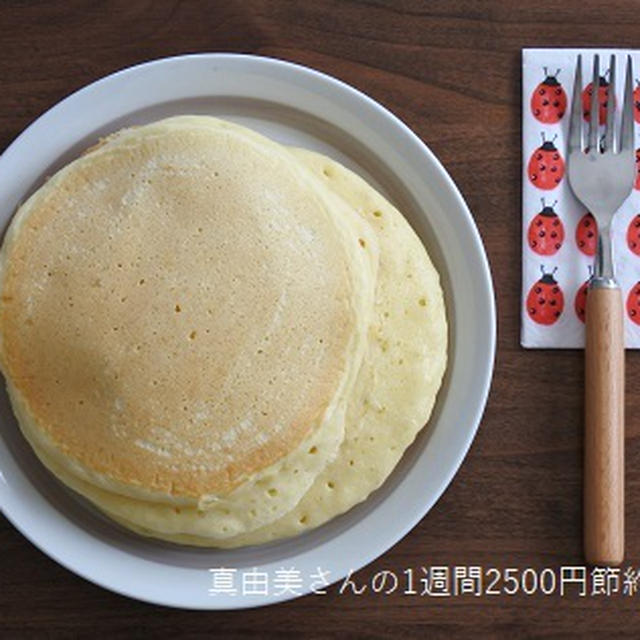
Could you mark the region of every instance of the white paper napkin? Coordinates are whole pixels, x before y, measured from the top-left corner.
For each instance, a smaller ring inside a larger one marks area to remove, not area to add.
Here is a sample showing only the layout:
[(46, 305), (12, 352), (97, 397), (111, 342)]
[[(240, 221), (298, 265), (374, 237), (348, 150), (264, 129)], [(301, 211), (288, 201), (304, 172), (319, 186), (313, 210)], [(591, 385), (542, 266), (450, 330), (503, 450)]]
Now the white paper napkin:
[[(622, 103), (623, 85), (627, 54), (632, 55), (635, 77), (640, 79), (640, 52), (632, 50), (597, 49), (523, 49), (523, 90), (522, 257), (522, 320), (521, 345), (530, 348), (579, 348), (584, 346), (584, 322), (585, 284), (590, 274), (597, 232), (594, 220), (571, 191), (566, 173), (566, 144), (577, 54), (582, 53), (584, 91), (590, 89), (594, 53), (600, 54), (601, 84), (599, 90), (602, 100), (606, 99), (609, 61), (611, 53), (616, 53), (616, 99), (618, 105)], [(640, 174), (633, 192), (615, 216), (612, 229), (617, 279), (621, 285), (625, 312), (625, 340), (628, 348), (640, 348)], [(636, 122), (640, 122), (640, 85), (634, 96)], [(640, 128), (636, 125), (636, 148)]]

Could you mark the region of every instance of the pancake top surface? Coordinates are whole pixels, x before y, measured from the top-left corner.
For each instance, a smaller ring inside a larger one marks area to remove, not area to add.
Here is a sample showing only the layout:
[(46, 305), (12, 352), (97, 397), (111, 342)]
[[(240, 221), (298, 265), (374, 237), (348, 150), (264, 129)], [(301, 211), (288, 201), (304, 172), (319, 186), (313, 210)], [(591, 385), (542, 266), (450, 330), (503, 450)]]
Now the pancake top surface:
[(325, 416), (348, 370), (348, 346), (355, 328), (348, 251), (325, 206), (287, 158), (264, 141), (223, 124), (207, 128), (177, 121), (177, 125), (157, 124), (121, 134), (59, 172), (20, 209), (5, 240), (2, 257), (1, 352), (3, 369), (29, 406), (39, 426), (66, 456), (88, 469), (123, 483), (183, 496), (228, 492), (296, 447)]

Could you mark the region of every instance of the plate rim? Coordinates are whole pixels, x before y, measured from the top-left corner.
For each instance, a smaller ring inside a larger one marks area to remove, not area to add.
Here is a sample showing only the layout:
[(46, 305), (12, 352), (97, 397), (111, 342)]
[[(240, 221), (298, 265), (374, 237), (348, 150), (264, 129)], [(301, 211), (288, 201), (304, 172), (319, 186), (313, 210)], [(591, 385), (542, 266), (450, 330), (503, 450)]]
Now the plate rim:
[[(359, 570), (386, 552), (408, 534), (442, 496), (459, 470), (475, 437), (485, 410), (492, 381), (496, 356), (497, 330), (495, 291), (487, 254), (475, 221), (459, 189), (440, 161), (424, 142), (397, 116), (365, 93), (328, 74), (300, 64), (273, 57), (232, 53), (197, 53), (161, 58), (123, 68), (85, 85), (58, 102), (37, 118), (16, 137), (0, 156), (0, 177), (3, 165), (10, 162), (13, 155), (54, 118), (62, 114), (77, 102), (112, 84), (159, 67), (206, 62), (223, 65), (245, 64), (271, 68), (302, 77), (306, 80), (327, 87), (327, 95), (337, 91), (353, 101), (363, 104), (385, 119), (407, 138), (437, 173), (466, 223), (466, 230), (480, 259), (479, 279), (484, 289), (483, 297), (487, 303), (485, 356), (482, 383), (478, 390), (474, 407), (468, 413), (468, 428), (463, 446), (459, 447), (447, 474), (441, 477), (438, 488), (431, 498), (420, 503), (402, 525), (398, 526), (371, 550), (362, 553), (357, 562), (353, 563), (354, 570)], [(291, 599), (299, 596), (286, 594), (287, 597), (268, 596), (259, 602), (247, 601), (240, 596), (219, 606), (220, 601), (210, 597), (208, 606), (203, 603), (186, 603), (166, 592), (161, 596), (146, 595), (133, 588), (127, 588), (125, 576), (119, 585), (101, 574), (85, 559), (74, 561), (28, 526), (28, 506), (21, 515), (6, 508), (2, 499), (2, 514), (38, 549), (75, 574), (99, 586), (128, 597), (154, 604), (185, 609), (231, 609), (264, 606)], [(7, 485), (0, 467), (0, 489)], [(345, 570), (344, 575), (331, 579), (331, 585), (348, 575)], [(210, 91), (203, 94), (209, 96), (218, 95)], [(152, 562), (143, 558), (137, 558), (142, 562)], [(59, 516), (64, 517), (63, 512), (55, 511)], [(5, 495), (6, 491), (0, 491), (0, 498)], [(109, 546), (113, 551), (124, 552)], [(301, 595), (309, 594), (306, 589)]]

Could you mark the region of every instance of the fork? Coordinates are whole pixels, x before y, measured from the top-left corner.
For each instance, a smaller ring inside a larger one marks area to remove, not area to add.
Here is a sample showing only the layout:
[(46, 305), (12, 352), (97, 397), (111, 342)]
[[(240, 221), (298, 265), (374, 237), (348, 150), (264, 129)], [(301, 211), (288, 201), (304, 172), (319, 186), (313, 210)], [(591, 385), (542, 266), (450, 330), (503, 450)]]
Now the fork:
[(568, 178), (574, 194), (595, 217), (598, 227), (598, 241), (593, 272), (588, 289), (586, 313), (585, 384), (584, 482), (583, 503), (584, 554), (587, 562), (596, 565), (616, 565), (622, 562), (624, 554), (624, 336), (622, 294), (615, 277), (611, 236), (611, 225), (614, 215), (631, 192), (635, 175), (633, 112), (633, 77), (631, 56), (627, 57), (625, 88), (619, 136), (615, 131), (615, 55), (610, 57), (610, 78), (604, 137), (599, 136), (599, 57), (596, 53), (593, 62), (593, 78), (588, 132), (584, 131), (581, 94), (582, 82), (581, 55), (577, 61), (570, 118), (568, 149)]

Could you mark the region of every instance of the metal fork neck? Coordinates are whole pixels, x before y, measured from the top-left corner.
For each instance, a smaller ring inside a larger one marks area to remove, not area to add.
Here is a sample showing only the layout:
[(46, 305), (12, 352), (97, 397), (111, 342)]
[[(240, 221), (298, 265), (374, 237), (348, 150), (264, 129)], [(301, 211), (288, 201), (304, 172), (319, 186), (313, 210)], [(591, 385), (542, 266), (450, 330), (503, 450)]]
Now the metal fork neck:
[(613, 250), (611, 240), (611, 232), (610, 225), (602, 225), (598, 230), (598, 243), (594, 265), (593, 275), (590, 282), (590, 286), (596, 288), (615, 288), (618, 286), (615, 277), (613, 258)]

